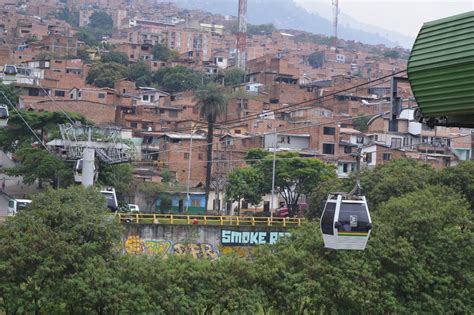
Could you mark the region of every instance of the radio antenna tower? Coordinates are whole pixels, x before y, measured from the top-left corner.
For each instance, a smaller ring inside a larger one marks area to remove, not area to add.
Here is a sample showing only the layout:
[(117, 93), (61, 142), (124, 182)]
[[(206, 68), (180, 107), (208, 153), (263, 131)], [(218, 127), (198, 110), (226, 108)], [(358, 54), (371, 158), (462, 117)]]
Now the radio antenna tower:
[(239, 31), (237, 35), (237, 67), (245, 71), (246, 65), (246, 60), (247, 42), (246, 44), (247, 36), (247, 0), (239, 0), (238, 17), (238, 23)]
[(337, 48), (337, 44), (338, 34), (337, 30), (338, 24), (338, 16), (339, 12), (338, 7), (338, 0), (332, 0), (333, 12), (333, 35), (332, 44), (334, 48)]

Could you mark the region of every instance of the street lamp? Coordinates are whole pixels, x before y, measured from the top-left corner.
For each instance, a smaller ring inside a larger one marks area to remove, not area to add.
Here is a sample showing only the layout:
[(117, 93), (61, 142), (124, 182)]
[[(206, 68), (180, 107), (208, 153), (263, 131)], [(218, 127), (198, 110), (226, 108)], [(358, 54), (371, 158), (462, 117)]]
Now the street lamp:
[(188, 173), (187, 184), (186, 203), (186, 212), (188, 212), (190, 200), (190, 193), (189, 195), (190, 189), (190, 179), (191, 173), (192, 153), (192, 147), (193, 137), (194, 131), (192, 126), (191, 130), (190, 141), (188, 159), (189, 157), (188, 166)]

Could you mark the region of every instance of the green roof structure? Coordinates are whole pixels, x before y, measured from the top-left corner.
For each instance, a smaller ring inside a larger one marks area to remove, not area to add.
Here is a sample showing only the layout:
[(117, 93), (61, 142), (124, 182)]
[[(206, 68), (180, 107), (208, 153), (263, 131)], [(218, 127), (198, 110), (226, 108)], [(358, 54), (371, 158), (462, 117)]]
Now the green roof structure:
[(445, 125), (450, 126), (470, 127), (474, 125), (474, 10), (466, 13), (426, 23), (422, 27), (415, 41), (408, 63), (408, 77), (415, 97), (422, 115), (425, 119), (445, 119)]

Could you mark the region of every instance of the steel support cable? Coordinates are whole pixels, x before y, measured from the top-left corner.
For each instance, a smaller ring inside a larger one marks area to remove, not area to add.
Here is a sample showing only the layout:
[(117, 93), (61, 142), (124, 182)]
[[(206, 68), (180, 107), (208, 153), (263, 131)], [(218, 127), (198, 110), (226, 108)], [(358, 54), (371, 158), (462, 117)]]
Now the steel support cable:
[(34, 131), (28, 123), (17, 109), (16, 106), (13, 105), (11, 101), (1, 89), (0, 92), (7, 101), (12, 109), (13, 109), (20, 118), (25, 124), (31, 132), (46, 150), (49, 152), (48, 148), (46, 146), (36, 133)]

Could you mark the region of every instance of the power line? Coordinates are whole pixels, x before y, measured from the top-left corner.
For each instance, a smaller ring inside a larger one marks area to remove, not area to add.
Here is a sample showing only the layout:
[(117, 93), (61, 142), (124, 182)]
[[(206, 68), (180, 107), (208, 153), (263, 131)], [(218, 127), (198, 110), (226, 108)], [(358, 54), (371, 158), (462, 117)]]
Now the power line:
[[(400, 150), (406, 148), (417, 147), (425, 144), (423, 143), (416, 144), (412, 144), (399, 146), (378, 150), (373, 151), (363, 152), (363, 154), (370, 153), (376, 153), (391, 152), (394, 150)], [(264, 160), (268, 160), (271, 161), (272, 159), (264, 157), (265, 158), (253, 159), (236, 159), (228, 160), (224, 159), (218, 160), (211, 160), (210, 163), (223, 163), (246, 162), (256, 162)], [(307, 156), (305, 157), (299, 156), (295, 157), (281, 158), (275, 158), (275, 160), (282, 160), (305, 159), (321, 159), (314, 156)], [(186, 160), (187, 161), (166, 162), (166, 165), (187, 164), (190, 162)], [(347, 154), (339, 155), (334, 158), (353, 157), (351, 153), (347, 153)], [(471, 136), (468, 134), (458, 136), (449, 138), (450, 139), (456, 139)], [(207, 160), (199, 160), (197, 161), (193, 161), (193, 163), (207, 163)], [(365, 146), (366, 148), (374, 145), (378, 145), (385, 146), (384, 144), (374, 143), (369, 145)], [(283, 151), (280, 153), (287, 153), (292, 152), (299, 153), (295, 151)], [(425, 154), (427, 153), (419, 152), (421, 154)], [(410, 151), (403, 151), (406, 152), (412, 152)]]
[[(329, 97), (335, 96), (335, 95), (365, 86), (372, 87), (388, 82), (391, 78), (396, 75), (407, 71), (402, 69), (401, 71), (385, 76), (369, 81), (341, 90), (322, 96), (316, 98), (301, 102), (293, 104), (287, 105), (278, 109), (272, 110), (268, 110), (267, 113), (272, 113), (274, 115), (288, 109), (294, 108), (298, 108), (303, 105), (309, 106), (308, 102), (309, 103), (319, 101)], [(217, 128), (222, 128), (228, 125), (233, 125), (244, 122), (251, 121), (254, 119), (258, 119), (266, 113), (256, 113), (241, 118), (230, 120), (220, 123), (216, 123), (215, 126)], [(190, 127), (192, 128), (184, 128), (172, 130), (168, 131), (171, 133), (180, 133), (189, 132), (196, 128)], [(198, 123), (206, 125), (208, 123), (205, 121), (199, 120)], [(160, 132), (166, 132), (165, 130)]]
[[(312, 127), (319, 126), (328, 125), (345, 121), (351, 121), (354, 117), (349, 117), (347, 118), (337, 119), (332, 121), (323, 123), (307, 124), (298, 127), (282, 130), (276, 132), (285, 132), (297, 130)], [(358, 118), (371, 117), (382, 114), (386, 114), (387, 112), (382, 111), (377, 113), (358, 116)], [(147, 153), (146, 156), (149, 156), (173, 151), (176, 152), (176, 150), (163, 150), (163, 151)], [(261, 137), (261, 133), (256, 135), (251, 135), (245, 138), (233, 139), (236, 141)], [(205, 144), (194, 146), (193, 149), (195, 148), (204, 147), (215, 144), (225, 143), (225, 141), (223, 140), (216, 143), (209, 144)], [(380, 82), (376, 85), (381, 84)], [(384, 81), (383, 83), (388, 81)], [(272, 133), (274, 132), (270, 132), (270, 134)], [(170, 132), (173, 133), (173, 131)], [(364, 84), (365, 85), (368, 83)], [(339, 92), (334, 92), (337, 93)]]
[(24, 118), (21, 114), (12, 103), (9, 98), (5, 95), (4, 91), (0, 90), (0, 92), (7, 101), (11, 107), (21, 119), (25, 124), (31, 132), (46, 150), (49, 152), (48, 148), (46, 146), (43, 142)]

